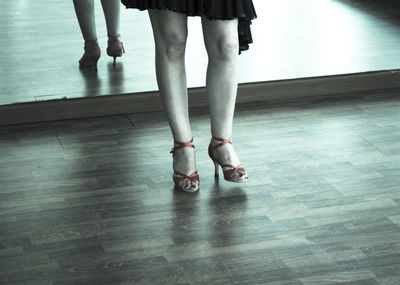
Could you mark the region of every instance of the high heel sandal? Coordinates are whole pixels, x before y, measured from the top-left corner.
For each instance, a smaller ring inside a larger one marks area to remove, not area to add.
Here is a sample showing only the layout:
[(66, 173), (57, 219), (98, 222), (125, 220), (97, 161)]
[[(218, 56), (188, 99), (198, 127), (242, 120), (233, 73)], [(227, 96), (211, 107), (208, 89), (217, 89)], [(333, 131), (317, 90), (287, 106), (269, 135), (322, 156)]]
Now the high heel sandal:
[[(221, 166), (224, 175), (224, 179), (231, 182), (240, 183), (244, 182), (248, 180), (248, 176), (247, 172), (243, 166), (239, 163), (239, 165), (238, 166), (234, 166), (229, 164), (222, 164), (218, 159), (214, 157), (213, 151), (217, 148), (229, 143), (232, 144), (231, 139), (223, 139), (212, 137), (212, 139), (219, 141), (221, 142), (212, 147), (211, 141), (208, 148), (208, 152), (209, 156), (212, 160), (214, 162), (215, 170), (215, 177), (218, 178), (219, 176), (219, 166)], [(229, 169), (224, 170), (224, 167), (229, 167)]]
[(97, 70), (97, 63), (100, 57), (101, 53), (101, 51), (96, 39), (91, 40), (85, 41), (84, 50), (85, 51), (82, 57), (79, 61), (79, 63), (80, 67), (85, 68), (94, 68), (94, 70)]
[(125, 52), (123, 44), (118, 38), (120, 36), (119, 34), (115, 36), (109, 35), (108, 36), (108, 41), (107, 54), (112, 57), (113, 57), (113, 64), (115, 67), (116, 63), (116, 57), (121, 57)]
[[(182, 173), (175, 171), (174, 170), (173, 180), (175, 185), (175, 189), (187, 192), (195, 192), (199, 190), (199, 176), (197, 171), (194, 172), (189, 175), (186, 175)], [(185, 143), (174, 141), (174, 143), (178, 145), (173, 147), (170, 152), (173, 156), (177, 150), (184, 147), (188, 147), (195, 148), (195, 146), (191, 143), (193, 142), (193, 138), (189, 141)]]

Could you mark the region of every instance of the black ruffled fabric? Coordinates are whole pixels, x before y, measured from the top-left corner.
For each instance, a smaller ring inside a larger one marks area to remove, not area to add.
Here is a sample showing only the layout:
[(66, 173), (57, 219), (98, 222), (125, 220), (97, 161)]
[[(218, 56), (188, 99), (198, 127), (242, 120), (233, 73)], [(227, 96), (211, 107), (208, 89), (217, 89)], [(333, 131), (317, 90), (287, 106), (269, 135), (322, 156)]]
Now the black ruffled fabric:
[(253, 42), (250, 26), (251, 25), (251, 21), (257, 17), (252, 0), (121, 0), (122, 4), (126, 6), (126, 8), (135, 8), (140, 10), (157, 9), (161, 10), (166, 9), (181, 13), (187, 14), (189, 16), (205, 16), (209, 19), (213, 20), (217, 19), (222, 20), (230, 20), (235, 18), (239, 18), (238, 30), (239, 42), (239, 52), (249, 49), (249, 44)]

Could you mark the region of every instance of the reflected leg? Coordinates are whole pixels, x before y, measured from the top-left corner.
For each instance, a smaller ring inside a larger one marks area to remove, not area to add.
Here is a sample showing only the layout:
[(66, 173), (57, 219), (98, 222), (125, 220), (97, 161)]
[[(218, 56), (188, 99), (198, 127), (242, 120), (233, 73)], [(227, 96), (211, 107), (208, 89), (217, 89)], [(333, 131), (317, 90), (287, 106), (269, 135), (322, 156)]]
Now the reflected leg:
[(97, 39), (95, 23), (94, 6), (94, 0), (73, 0), (75, 10), (82, 34), (83, 37), (85, 41), (89, 41)]
[(94, 68), (94, 70), (97, 70), (97, 63), (100, 57), (101, 53), (100, 49), (97, 42), (96, 28), (95, 25), (94, 4), (94, 0), (75, 0), (73, 1), (77, 17), (81, 30), (83, 36), (85, 41), (84, 49), (85, 51), (82, 57), (79, 61), (80, 67), (87, 68)]
[(120, 4), (121, 6), (120, 0), (101, 0), (106, 22), (108, 35), (115, 36), (119, 35), (120, 31)]
[(116, 58), (122, 56), (124, 51), (123, 45), (119, 38), (120, 34), (119, 28), (120, 20), (120, 0), (101, 0), (102, 5), (105, 17), (107, 28), (108, 37), (107, 48), (107, 55), (114, 57), (114, 66), (116, 63)]

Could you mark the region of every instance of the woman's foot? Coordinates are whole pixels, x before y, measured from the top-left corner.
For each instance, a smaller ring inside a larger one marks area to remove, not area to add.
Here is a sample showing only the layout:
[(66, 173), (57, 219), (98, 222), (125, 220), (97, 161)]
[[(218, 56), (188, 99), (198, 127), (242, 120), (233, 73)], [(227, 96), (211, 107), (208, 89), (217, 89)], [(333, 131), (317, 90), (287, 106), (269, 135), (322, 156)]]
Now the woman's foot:
[(96, 39), (94, 39), (92, 40), (85, 41), (84, 49), (85, 51), (82, 57), (79, 61), (80, 67), (83, 68), (92, 68), (97, 71), (97, 63), (100, 57), (101, 53), (101, 51)]
[(175, 187), (179, 190), (190, 192), (195, 192), (199, 190), (199, 178), (196, 167), (194, 145), (192, 144), (193, 140), (185, 143), (174, 142), (174, 148), (170, 151), (173, 155), (173, 168), (174, 172), (173, 179), (175, 183)]
[(123, 44), (119, 39), (120, 35), (119, 34), (115, 36), (109, 35), (108, 34), (108, 39), (107, 54), (112, 57), (114, 58), (113, 64), (115, 67), (116, 61), (116, 57), (121, 57), (125, 51), (123, 45)]
[(238, 157), (234, 149), (230, 139), (221, 139), (213, 137), (210, 142), (209, 149), (209, 155), (215, 164), (215, 176), (218, 177), (218, 167), (221, 166), (223, 170), (225, 180), (238, 183), (248, 181), (248, 174), (246, 170), (241, 165)]

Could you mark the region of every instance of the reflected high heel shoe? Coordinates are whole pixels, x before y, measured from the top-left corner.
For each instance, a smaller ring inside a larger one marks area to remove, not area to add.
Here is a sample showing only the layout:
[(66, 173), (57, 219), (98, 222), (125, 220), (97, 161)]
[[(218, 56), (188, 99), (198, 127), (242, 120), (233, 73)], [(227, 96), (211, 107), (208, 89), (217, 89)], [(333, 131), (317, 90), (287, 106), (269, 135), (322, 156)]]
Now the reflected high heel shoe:
[[(187, 192), (195, 192), (199, 190), (199, 183), (200, 185), (198, 172), (196, 171), (188, 175), (181, 173), (177, 171), (174, 171), (173, 178), (174, 183), (175, 185), (175, 189)], [(193, 137), (192, 140), (188, 142), (184, 143), (179, 142), (175, 141), (173, 142), (178, 146), (174, 146), (171, 150), (170, 152), (173, 156), (179, 148), (180, 149), (184, 147), (189, 147), (194, 148), (196, 147), (192, 144), (193, 140)]]
[(229, 164), (223, 164), (214, 156), (213, 151), (217, 148), (229, 143), (230, 144), (232, 144), (231, 139), (223, 139), (212, 137), (213, 140), (221, 142), (217, 144), (213, 146), (212, 147), (211, 141), (208, 148), (208, 152), (209, 156), (212, 160), (214, 162), (215, 170), (215, 177), (218, 178), (219, 176), (219, 166), (221, 166), (224, 175), (224, 179), (231, 182), (240, 183), (244, 182), (248, 180), (248, 174), (244, 167), (239, 163), (239, 165), (238, 166), (234, 166)]
[(113, 62), (114, 67), (116, 64), (116, 57), (122, 57), (123, 53), (125, 53), (124, 47), (122, 42), (118, 39), (120, 35), (119, 34), (115, 36), (109, 35), (108, 36), (108, 41), (107, 54), (112, 57), (113, 57), (114, 61)]
[(84, 50), (85, 51), (82, 57), (79, 61), (79, 64), (81, 68), (94, 68), (94, 70), (97, 70), (97, 63), (100, 57), (101, 53), (101, 51), (96, 39), (93, 40), (85, 41)]

